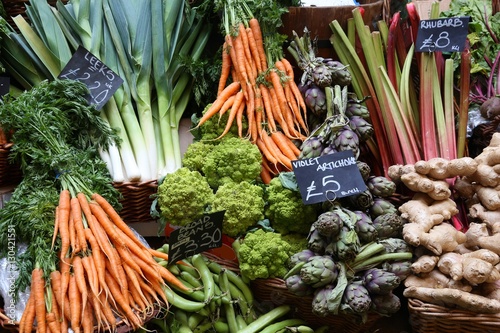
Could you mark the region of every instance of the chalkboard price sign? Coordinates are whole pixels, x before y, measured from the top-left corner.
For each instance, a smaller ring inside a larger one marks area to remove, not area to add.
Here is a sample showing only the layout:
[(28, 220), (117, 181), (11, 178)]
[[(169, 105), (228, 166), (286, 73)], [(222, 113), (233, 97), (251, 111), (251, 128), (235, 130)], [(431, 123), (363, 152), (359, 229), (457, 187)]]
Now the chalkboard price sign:
[(439, 51), (444, 52), (459, 52), (463, 51), (468, 31), (469, 16), (465, 16), (463, 17), (439, 18), (440, 19), (421, 20), (418, 29), (416, 43), (416, 52), (435, 52)]
[(95, 105), (96, 109), (101, 109), (104, 105), (112, 96), (123, 82), (123, 79), (110, 69), (95, 56), (84, 48), (80, 46), (58, 76), (59, 79), (68, 79), (80, 81), (86, 84), (89, 89), (89, 96), (87, 96), (90, 105)]
[(178, 261), (204, 251), (222, 246), (222, 224), (225, 211), (221, 211), (205, 215), (197, 221), (192, 222), (185, 226), (176, 229), (169, 235), (169, 263), (174, 263)]
[(339, 198), (358, 194), (366, 190), (367, 188), (357, 165), (356, 160), (351, 150), (347, 150), (314, 158), (298, 160), (292, 161), (293, 171), (297, 181), (304, 204), (311, 204), (328, 201), (332, 201)]

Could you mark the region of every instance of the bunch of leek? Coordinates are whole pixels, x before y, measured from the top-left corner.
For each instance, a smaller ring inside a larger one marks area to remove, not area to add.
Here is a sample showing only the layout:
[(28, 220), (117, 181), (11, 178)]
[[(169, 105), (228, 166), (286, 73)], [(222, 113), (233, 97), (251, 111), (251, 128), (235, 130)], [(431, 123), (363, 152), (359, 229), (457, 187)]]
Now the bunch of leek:
[(56, 78), (79, 46), (83, 46), (122, 78), (124, 83), (101, 110), (101, 115), (119, 134), (120, 140), (109, 148), (100, 152), (106, 162), (114, 182), (137, 181), (143, 182), (157, 179), (181, 167), (181, 155), (179, 137), (179, 123), (191, 97), (194, 78), (182, 65), (186, 62), (194, 62), (199, 60), (211, 33), (210, 26), (201, 15), (184, 0), (73, 0), (63, 4), (59, 0), (55, 8), (42, 0), (32, 0), (25, 5), (30, 24), (21, 15), (14, 18), (18, 32), (3, 20), (0, 34), (2, 51), (0, 59), (14, 79), (25, 89), (30, 89), (44, 80), (52, 80)]

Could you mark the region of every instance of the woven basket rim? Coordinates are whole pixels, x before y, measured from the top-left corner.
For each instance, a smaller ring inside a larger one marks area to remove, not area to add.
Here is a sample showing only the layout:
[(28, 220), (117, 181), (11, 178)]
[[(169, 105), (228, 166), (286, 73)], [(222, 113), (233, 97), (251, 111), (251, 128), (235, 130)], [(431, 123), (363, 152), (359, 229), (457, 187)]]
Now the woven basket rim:
[(494, 325), (500, 325), (500, 313), (492, 314), (480, 313), (459, 309), (448, 308), (443, 306), (438, 305), (425, 302), (421, 300), (414, 298), (408, 298), (408, 307), (410, 312), (415, 314), (419, 313), (430, 317), (433, 316), (437, 318), (440, 317), (444, 317), (453, 318), (453, 320), (468, 321), (473, 321), (488, 322)]

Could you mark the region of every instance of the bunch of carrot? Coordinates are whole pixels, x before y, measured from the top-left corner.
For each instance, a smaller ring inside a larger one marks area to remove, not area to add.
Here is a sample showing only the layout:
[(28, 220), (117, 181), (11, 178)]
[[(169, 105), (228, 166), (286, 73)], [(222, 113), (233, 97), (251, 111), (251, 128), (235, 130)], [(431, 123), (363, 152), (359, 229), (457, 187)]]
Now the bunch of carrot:
[[(293, 67), (284, 56), (270, 57), (264, 46), (263, 34), (259, 22), (244, 3), (232, 3), (225, 6), (224, 17), (225, 35), (222, 54), (222, 65), (218, 87), (217, 98), (203, 115), (196, 127), (202, 126), (211, 117), (229, 112), (229, 116), (223, 132), (219, 138), (227, 134), (236, 121), (240, 137), (247, 137), (260, 148), (263, 156), (262, 177), (264, 181), (283, 170), (291, 170), (291, 160), (297, 159), (300, 152), (293, 140), (303, 141), (308, 133), (305, 101), (295, 81)], [(248, 120), (248, 132), (243, 134), (243, 116)]]
[(97, 193), (93, 193), (90, 198), (81, 192), (73, 194), (67, 189), (63, 189), (60, 193), (58, 205), (55, 214), (55, 227), (52, 247), (59, 236), (61, 247), (58, 264), (51, 272), (45, 272), (37, 265), (32, 272), (31, 289), (29, 300), (19, 323), (19, 333), (31, 332), (35, 326), (38, 333), (50, 333), (67, 332), (70, 327), (75, 333), (108, 330), (114, 331), (118, 324), (123, 323), (134, 329), (142, 326), (144, 319), (162, 304), (169, 306), (165, 291), (170, 285), (189, 291), (167, 268), (158, 264), (156, 258), (168, 259), (168, 255), (148, 247), (143, 244), (106, 199)]

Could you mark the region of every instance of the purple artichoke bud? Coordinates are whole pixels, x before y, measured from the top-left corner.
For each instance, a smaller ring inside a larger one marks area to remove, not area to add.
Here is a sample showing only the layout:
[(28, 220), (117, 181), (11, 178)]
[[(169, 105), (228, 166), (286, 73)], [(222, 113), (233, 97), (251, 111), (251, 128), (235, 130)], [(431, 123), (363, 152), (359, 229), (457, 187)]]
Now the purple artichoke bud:
[(396, 313), (400, 310), (401, 306), (401, 302), (399, 298), (391, 292), (385, 295), (372, 295), (371, 297), (372, 301), (371, 305), (370, 310), (380, 315), (385, 316), (390, 316)]
[(383, 239), (392, 237), (396, 237), (400, 235), (404, 224), (404, 220), (399, 213), (386, 213), (388, 214), (383, 214), (376, 217), (373, 221), (373, 225), (377, 231), (378, 237), (379, 239)]
[(337, 152), (337, 150), (335, 146), (331, 144), (327, 146), (326, 146), (321, 153), (320, 157), (321, 156), (332, 154)]
[(346, 202), (348, 206), (352, 207), (352, 210), (358, 210), (365, 211), (373, 206), (374, 202), (374, 200), (373, 196), (369, 190), (368, 189), (355, 195), (349, 196), (344, 199)]
[(300, 148), (301, 152), (299, 156), (299, 158), (303, 159), (308, 158), (312, 158), (320, 156), (323, 149), (323, 145), (321, 141), (316, 137), (310, 137), (305, 140)]
[(367, 107), (361, 104), (356, 101), (348, 101), (347, 106), (345, 113), (348, 118), (350, 118), (353, 116), (358, 116), (368, 121), (370, 120), (370, 115), (369, 111)]
[(363, 276), (363, 284), (366, 288), (370, 294), (375, 294), (380, 295), (387, 294), (393, 290), (394, 288), (398, 287), (401, 281), (397, 275), (391, 272), (384, 270), (380, 268), (373, 268), (366, 271)]
[(367, 312), (370, 308), (371, 304), (371, 298), (369, 293), (367, 289), (363, 285), (361, 281), (353, 281), (347, 285), (342, 298), (342, 303), (348, 306), (353, 312), (358, 313), (363, 313)]
[(411, 267), (411, 261), (407, 260), (405, 261), (389, 262), (385, 262), (382, 264), (382, 268), (387, 271), (394, 273), (395, 275), (399, 277), (400, 281), (404, 281), (412, 272)]
[(322, 63), (314, 63), (313, 67), (311, 71), (311, 76), (312, 80), (315, 84), (321, 88), (324, 88), (332, 85), (332, 72), (331, 70), (326, 64)]
[(396, 189), (396, 183), (384, 176), (370, 176), (366, 182), (367, 187), (371, 191), (374, 196), (383, 197), (387, 197), (391, 196), (395, 193)]
[(373, 225), (373, 221), (369, 215), (363, 211), (358, 210), (354, 212), (358, 218), (355, 223), (354, 228), (361, 242), (366, 243), (373, 241), (377, 238), (377, 231)]
[(388, 238), (380, 240), (378, 242), (384, 246), (384, 252), (387, 253), (397, 253), (412, 252), (412, 250), (410, 246), (404, 239), (396, 237), (397, 238)]
[(309, 259), (302, 267), (300, 271), (300, 276), (303, 282), (315, 288), (319, 288), (333, 283), (336, 279), (338, 275), (338, 269), (337, 265), (330, 256), (314, 256)]
[(343, 225), (343, 221), (337, 213), (332, 211), (327, 211), (320, 214), (317, 219), (314, 223), (315, 228), (321, 235), (330, 239), (335, 237), (339, 234), (341, 229)]
[(358, 236), (355, 230), (351, 230), (347, 227), (343, 226), (341, 230), (339, 235), (336, 240), (332, 241), (326, 246), (325, 250), (325, 254), (329, 255), (341, 261), (349, 261), (354, 259), (359, 251), (360, 245), (360, 241)]
[(315, 291), (312, 302), (312, 313), (320, 317), (325, 317), (331, 314), (329, 305), (330, 295), (334, 289), (334, 285), (327, 285), (322, 288)]
[(367, 181), (371, 174), (371, 169), (369, 165), (366, 162), (360, 161), (358, 159), (357, 164), (358, 168), (360, 171), (362, 177), (365, 182)]
[(372, 137), (374, 133), (374, 129), (372, 125), (367, 121), (361, 117), (359, 116), (353, 116), (349, 118), (349, 125), (352, 129), (358, 136), (361, 141), (366, 141)]
[(314, 229), (310, 231), (307, 237), (307, 242), (308, 240), (307, 247), (308, 249), (318, 254), (323, 254), (328, 243), (325, 237), (323, 237), (314, 227)]
[(307, 107), (311, 110), (314, 115), (320, 116), (325, 115), (327, 111), (326, 96), (324, 91), (319, 87), (313, 84), (311, 84), (309, 88), (305, 91), (304, 97), (304, 101)]
[(285, 284), (288, 290), (294, 294), (298, 296), (305, 296), (312, 295), (314, 292), (314, 288), (311, 286), (303, 282), (303, 281), (299, 275), (292, 275), (285, 280)]
[(384, 198), (380, 197), (376, 197), (374, 198), (373, 199), (373, 203), (369, 209), (369, 213), (373, 220), (374, 219), (378, 216), (381, 215), (388, 213), (397, 213), (398, 211), (394, 204), (393, 204), (388, 200)]
[(290, 257), (289, 262), (290, 267), (292, 267), (299, 263), (303, 262), (307, 262), (310, 258), (317, 255), (316, 253), (308, 249), (306, 249), (294, 254)]
[(303, 83), (301, 82), (297, 85), (300, 92), (301, 92), (302, 96), (305, 96), (306, 91), (311, 87), (312, 83), (310, 80), (305, 80), (305, 82)]
[(335, 138), (334, 143), (338, 151), (352, 150), (355, 157), (357, 158), (359, 155), (359, 136), (348, 126), (346, 126), (338, 132)]
[(324, 59), (323, 61), (328, 67), (331, 73), (332, 81), (333, 85), (347, 86), (351, 84), (352, 78), (351, 74), (347, 68), (347, 66), (338, 61), (330, 59)]

